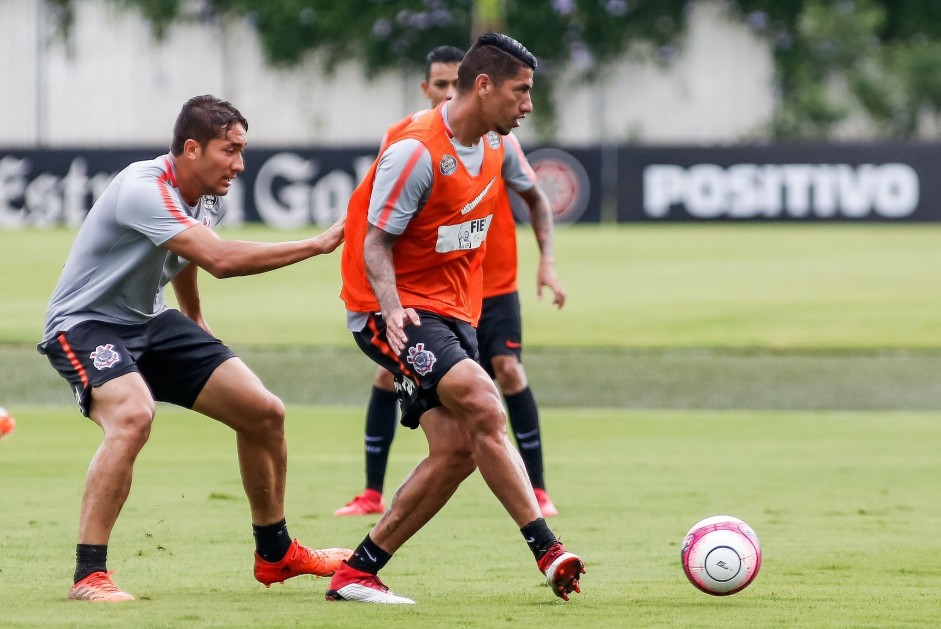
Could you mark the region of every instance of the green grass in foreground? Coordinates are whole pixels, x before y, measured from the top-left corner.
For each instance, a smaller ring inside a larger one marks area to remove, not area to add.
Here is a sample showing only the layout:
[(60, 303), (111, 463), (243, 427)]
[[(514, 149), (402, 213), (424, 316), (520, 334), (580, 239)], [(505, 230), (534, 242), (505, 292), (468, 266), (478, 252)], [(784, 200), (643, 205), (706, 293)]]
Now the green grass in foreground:
[[(941, 326), (936, 324), (941, 302), (941, 225), (817, 225), (686, 225), (579, 226), (556, 230), (556, 256), (559, 275), (569, 294), (569, 304), (557, 313), (547, 300), (536, 302), (533, 236), (525, 227), (520, 230), (520, 287), (528, 346), (821, 348), (941, 348)], [(201, 291), (207, 320), (220, 337), (233, 344), (350, 346), (339, 289), (338, 254), (255, 277), (216, 280), (203, 273)], [(0, 258), (0, 343), (35, 343), (41, 333), (43, 312), (75, 234), (68, 230), (2, 232), (3, 254)], [(222, 234), (227, 238), (281, 240), (303, 237), (311, 232), (280, 232), (254, 227)]]
[[(382, 574), (392, 588), (419, 601), (413, 609), (324, 602), (326, 581), (303, 577), (266, 590), (251, 577), (251, 532), (235, 461), (234, 440), (228, 430), (194, 414), (161, 406), (151, 439), (137, 463), (134, 489), (113, 537), (109, 561), (119, 583), (141, 598), (133, 604), (105, 607), (65, 601), (73, 560), (76, 518), (85, 470), (100, 435), (71, 408), (22, 407), (16, 432), (0, 444), (0, 579), (3, 591), (0, 624), (12, 627), (90, 626), (107, 627), (365, 627), (612, 627), (925, 627), (937, 624), (937, 593), (941, 584), (941, 547), (936, 541), (941, 515), (937, 492), (937, 444), (941, 438), (941, 420), (933, 413), (652, 412), (544, 410), (547, 480), (562, 514), (550, 524), (588, 562), (581, 595), (565, 605), (545, 588), (519, 533), (475, 474), (437, 517), (398, 553)], [(335, 519), (329, 514), (359, 490), (362, 482), (360, 407), (292, 407), (288, 427), (290, 450), (288, 517), (292, 534), (313, 545), (356, 545), (375, 519)], [(762, 541), (765, 562), (755, 584), (724, 600), (703, 595), (686, 582), (678, 562), (679, 545), (688, 527), (703, 516), (727, 512), (749, 521)], [(389, 484), (394, 486), (426, 450), (421, 434), (402, 430), (393, 448)]]

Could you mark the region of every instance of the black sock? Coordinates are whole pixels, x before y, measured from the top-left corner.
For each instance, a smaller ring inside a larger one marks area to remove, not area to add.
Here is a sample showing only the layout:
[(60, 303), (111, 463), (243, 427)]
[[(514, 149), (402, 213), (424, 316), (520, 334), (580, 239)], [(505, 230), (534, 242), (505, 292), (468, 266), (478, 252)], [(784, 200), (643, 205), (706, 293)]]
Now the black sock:
[(378, 547), (367, 534), (367, 536), (356, 549), (350, 559), (347, 560), (348, 565), (357, 570), (375, 575), (382, 569), (391, 558), (391, 554)]
[(387, 391), (373, 386), (367, 409), (365, 431), (366, 487), (382, 493), (390, 447), (396, 432), (396, 413), (398, 397), (394, 391)]
[(525, 540), (537, 561), (539, 561), (546, 553), (558, 540), (548, 527), (544, 518), (541, 517), (520, 528)]
[(534, 488), (545, 489), (540, 426), (537, 405), (530, 388), (528, 387), (518, 393), (504, 396), (507, 406), (510, 424), (531, 483)]
[(285, 518), (275, 524), (259, 526), (252, 524), (256, 545), (256, 549), (259, 555), (265, 560), (271, 562), (276, 562), (282, 560), (293, 542), (288, 532)]
[(108, 545), (102, 545), (77, 544), (76, 551), (76, 569), (74, 574), (73, 583), (76, 583), (90, 574), (100, 571), (106, 572), (107, 551)]

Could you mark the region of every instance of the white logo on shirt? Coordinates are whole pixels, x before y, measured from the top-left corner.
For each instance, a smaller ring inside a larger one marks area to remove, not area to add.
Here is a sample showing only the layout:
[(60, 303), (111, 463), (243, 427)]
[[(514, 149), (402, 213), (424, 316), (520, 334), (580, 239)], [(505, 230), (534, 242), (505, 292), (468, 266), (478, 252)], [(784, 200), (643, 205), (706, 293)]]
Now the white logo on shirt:
[(435, 251), (439, 253), (448, 253), (453, 251), (477, 249), (485, 241), (493, 216), (489, 215), (483, 218), (473, 219), (459, 224), (440, 226), (438, 230), (438, 236)]
[(450, 155), (444, 155), (441, 160), (439, 167), (440, 171), (444, 175), (449, 175), (453, 174), (456, 170), (457, 165), (456, 158)]
[(491, 179), (491, 180), (480, 194), (470, 202), (464, 206), (464, 207), (461, 211), (462, 215), (466, 214), (473, 210), (482, 200), (492, 186), (495, 181), (495, 177)]
[(493, 131), (489, 131), (486, 135), (487, 142), (491, 149), (498, 149), (501, 143), (501, 139), (499, 134)]

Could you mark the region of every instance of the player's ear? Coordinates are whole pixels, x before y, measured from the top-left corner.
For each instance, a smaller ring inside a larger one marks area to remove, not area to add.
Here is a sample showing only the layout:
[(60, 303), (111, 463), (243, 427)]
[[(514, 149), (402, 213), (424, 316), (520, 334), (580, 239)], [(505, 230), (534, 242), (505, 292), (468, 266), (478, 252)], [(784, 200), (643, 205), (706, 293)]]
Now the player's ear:
[(493, 80), (486, 74), (479, 74), (475, 80), (475, 87), (477, 90), (479, 95), (485, 96), (493, 89)]
[(184, 142), (183, 151), (183, 155), (190, 159), (197, 159), (202, 154), (202, 147), (195, 139), (188, 139)]

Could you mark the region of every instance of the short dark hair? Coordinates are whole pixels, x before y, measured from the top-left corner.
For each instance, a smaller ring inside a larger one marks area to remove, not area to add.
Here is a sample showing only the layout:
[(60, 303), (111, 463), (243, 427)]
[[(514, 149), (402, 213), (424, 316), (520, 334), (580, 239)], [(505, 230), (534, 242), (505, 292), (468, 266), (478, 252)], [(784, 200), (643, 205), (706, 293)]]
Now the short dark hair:
[(446, 45), (437, 47), (428, 52), (425, 58), (425, 80), (429, 81), (431, 67), (433, 63), (460, 63), (463, 59), (464, 55), (464, 51), (453, 46)]
[(486, 73), (498, 85), (517, 74), (522, 66), (535, 70), (537, 65), (536, 59), (521, 43), (509, 36), (499, 33), (487, 33), (480, 36), (465, 56), (459, 68), (457, 89), (462, 92), (470, 90), (477, 76)]
[(191, 98), (184, 105), (175, 121), (170, 149), (171, 153), (176, 156), (182, 154), (185, 141), (191, 138), (204, 147), (210, 140), (224, 136), (234, 125), (239, 124), (247, 131), (248, 127), (247, 119), (230, 103), (211, 95), (203, 95)]

